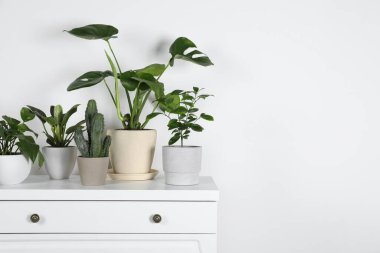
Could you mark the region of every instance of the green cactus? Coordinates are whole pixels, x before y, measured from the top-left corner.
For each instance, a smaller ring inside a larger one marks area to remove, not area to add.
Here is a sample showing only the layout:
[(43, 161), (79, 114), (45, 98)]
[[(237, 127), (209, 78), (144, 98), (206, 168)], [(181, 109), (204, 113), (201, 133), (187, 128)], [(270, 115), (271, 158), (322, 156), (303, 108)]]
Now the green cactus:
[[(94, 117), (98, 112), (96, 102), (95, 100), (89, 100), (87, 106), (85, 113), (85, 120), (87, 127), (87, 133), (89, 137), (91, 135), (92, 125), (92, 120)], [(91, 145), (91, 138), (89, 138), (89, 142)]]
[(91, 142), (90, 147), (90, 155), (94, 157), (98, 157), (101, 155), (103, 139), (104, 123), (104, 116), (98, 113), (96, 114), (95, 114), (92, 120), (90, 138)]
[(109, 149), (111, 144), (111, 138), (110, 136), (106, 136), (104, 139), (102, 147), (102, 157), (108, 157), (109, 153)]
[(88, 137), (87, 141), (84, 136), (82, 131), (78, 129), (75, 133), (74, 139), (76, 143), (79, 150), (83, 157), (108, 157), (109, 153), (109, 149), (111, 142), (111, 136), (104, 136), (104, 116), (96, 111), (97, 109), (95, 100), (90, 100), (88, 103), (85, 115), (85, 119)]

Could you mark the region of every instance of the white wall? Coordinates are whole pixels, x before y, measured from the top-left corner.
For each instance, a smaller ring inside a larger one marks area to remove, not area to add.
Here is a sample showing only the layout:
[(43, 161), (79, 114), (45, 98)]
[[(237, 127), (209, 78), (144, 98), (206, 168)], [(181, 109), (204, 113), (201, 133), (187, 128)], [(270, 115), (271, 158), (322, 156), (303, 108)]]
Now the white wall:
[[(221, 190), (220, 219), (220, 253), (239, 252), (307, 252), (311, 253), (324, 252), (380, 252), (380, 185), (380, 154), (379, 113), (380, 77), (378, 73), (380, 65), (380, 2), (375, 1), (156, 1), (98, 0), (94, 1), (0, 0), (0, 67), (1, 73), (0, 114), (16, 115), (21, 105), (30, 104), (46, 108), (51, 104), (61, 103), (67, 107), (78, 102), (85, 104), (89, 98), (97, 98), (101, 110), (106, 112), (110, 127), (116, 127), (117, 121), (109, 98), (102, 86), (70, 93), (66, 92), (66, 87), (74, 78), (88, 70), (102, 70), (108, 67), (103, 51), (105, 45), (100, 41), (84, 41), (65, 34), (62, 30), (92, 23), (112, 24), (120, 29), (120, 38), (113, 43), (124, 68), (136, 68), (155, 61), (166, 62), (167, 55), (154, 53), (156, 44), (160, 41), (170, 42), (178, 36), (187, 36), (196, 42), (201, 50), (205, 51), (215, 63), (215, 67), (203, 68), (186, 64), (180, 64), (163, 76), (168, 88), (197, 86), (205, 87), (217, 96), (202, 106), (204, 110), (214, 115), (217, 122), (205, 125), (206, 131), (202, 134), (194, 134), (191, 143), (205, 146), (203, 175), (213, 175)], [(153, 121), (150, 127), (159, 129), (158, 148), (169, 139), (163, 119)], [(161, 168), (160, 150), (156, 152), (155, 167)]]

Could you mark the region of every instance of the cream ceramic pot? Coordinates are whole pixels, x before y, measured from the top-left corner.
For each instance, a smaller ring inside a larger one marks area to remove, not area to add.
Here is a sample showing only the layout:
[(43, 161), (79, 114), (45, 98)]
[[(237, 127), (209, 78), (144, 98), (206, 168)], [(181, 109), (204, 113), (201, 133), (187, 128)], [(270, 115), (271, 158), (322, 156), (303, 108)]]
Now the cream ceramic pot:
[(146, 129), (148, 130), (108, 130), (108, 134), (112, 137), (112, 142), (110, 148), (110, 153), (111, 163), (115, 173), (123, 174), (134, 173), (148, 173), (151, 168), (155, 150), (157, 134), (156, 130)]
[(0, 155), (0, 184), (3, 185), (9, 185), (21, 183), (23, 181), (27, 178), (31, 170), (32, 164), (31, 160), (28, 161), (24, 156), (20, 154), (21, 155)]

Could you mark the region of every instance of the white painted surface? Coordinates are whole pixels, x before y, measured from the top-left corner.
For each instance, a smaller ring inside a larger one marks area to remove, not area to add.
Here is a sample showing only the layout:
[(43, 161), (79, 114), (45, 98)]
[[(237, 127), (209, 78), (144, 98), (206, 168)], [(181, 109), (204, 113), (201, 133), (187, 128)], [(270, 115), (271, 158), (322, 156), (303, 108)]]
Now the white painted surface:
[[(0, 67), (1, 71), (0, 114), (16, 115), (23, 104), (30, 104), (47, 108), (51, 103), (62, 103), (66, 108), (78, 102), (82, 102), (81, 113), (88, 98), (95, 98), (110, 127), (118, 127), (114, 110), (103, 86), (76, 92), (66, 93), (65, 89), (72, 80), (87, 70), (107, 69), (103, 43), (79, 40), (61, 32), (64, 29), (96, 22), (113, 24), (120, 29), (120, 38), (113, 43), (123, 67), (141, 67), (154, 61), (165, 62), (168, 54), (154, 54), (156, 43), (162, 39), (170, 42), (178, 36), (184, 35), (194, 40), (209, 55), (216, 65), (207, 69), (187, 64), (179, 64), (162, 77), (170, 89), (176, 87), (187, 88), (194, 84), (205, 87), (216, 96), (203, 106), (204, 110), (214, 115), (216, 120), (214, 124), (205, 124), (205, 133), (192, 136), (188, 144), (204, 146), (203, 174), (213, 176), (221, 190), (220, 219), (220, 253), (240, 252), (291, 253), (356, 253), (380, 251), (380, 184), (380, 130), (380, 74), (379, 28), (380, 24), (380, 2), (360, 0), (282, 1), (235, 0), (178, 2), (170, 1), (94, 0), (90, 1), (64, 0), (0, 0), (0, 20), (2, 35), (0, 42)], [(161, 169), (161, 146), (166, 144), (169, 136), (164, 126), (164, 119), (154, 119), (149, 127), (158, 129), (158, 140), (154, 168)]]
[[(67, 252), (122, 252), (129, 251), (139, 253), (161, 253), (174, 252), (196, 253), (205, 252), (216, 253), (217, 241), (217, 199), (205, 201), (203, 197), (193, 199), (200, 193), (210, 191), (217, 193), (217, 189), (211, 178), (203, 177), (204, 185), (200, 184), (198, 188), (190, 187), (183, 191), (179, 187), (163, 188), (162, 180), (146, 182), (137, 187), (137, 182), (133, 182), (138, 190), (128, 189), (128, 183), (110, 184), (97, 187), (84, 187), (80, 185), (77, 177), (71, 180), (48, 181), (45, 176), (33, 176), (28, 181), (14, 189), (3, 187), (0, 191), (2, 196), (8, 194), (20, 197), (25, 192), (25, 199), (34, 195), (28, 202), (17, 199), (5, 200), (0, 197), (0, 252), (15, 253), (52, 252), (56, 253)], [(153, 222), (153, 215), (161, 215), (161, 221), (157, 223)], [(31, 220), (32, 215), (38, 215), (39, 219), (36, 223)], [(55, 199), (48, 199), (55, 195), (59, 197)], [(128, 197), (120, 198), (124, 193)], [(106, 195), (110, 199), (103, 199)], [(180, 200), (179, 196), (185, 197)], [(57, 194), (58, 191), (64, 194)]]
[[(67, 234), (74, 233), (144, 233), (153, 234), (157, 233), (161, 234), (168, 233), (194, 233), (198, 234), (205, 233), (211, 233), (216, 234), (217, 224), (217, 202), (181, 202), (125, 201), (0, 201), (0, 233), (63, 233)], [(33, 224), (30, 220), (31, 214), (36, 214), (40, 216), (40, 221)], [(156, 214), (160, 215), (162, 219), (160, 223), (154, 223), (151, 218)]]
[(9, 186), (0, 186), (0, 200), (107, 200), (136, 200), (159, 201), (209, 201), (214, 202), (219, 199), (219, 192), (212, 178), (210, 177), (200, 177), (200, 185), (190, 186), (176, 186), (166, 185), (162, 176), (155, 180), (139, 181), (119, 181), (107, 180), (106, 185), (100, 186), (82, 186), (80, 182), (79, 176), (73, 176), (68, 180), (49, 180), (47, 176), (38, 176), (34, 175), (29, 177), (26, 181), (21, 184)]
[(0, 253), (68, 253), (122, 253), (126, 252), (143, 253), (205, 253), (216, 253), (216, 236), (211, 234), (196, 235), (192, 234), (177, 234), (167, 235), (163, 234), (157, 235), (152, 234), (148, 235), (126, 234), (123, 235), (119, 234), (110, 235), (106, 234), (97, 234), (87, 235), (73, 234), (69, 235), (55, 234), (46, 235), (38, 234), (21, 235), (14, 234), (12, 235), (0, 235)]

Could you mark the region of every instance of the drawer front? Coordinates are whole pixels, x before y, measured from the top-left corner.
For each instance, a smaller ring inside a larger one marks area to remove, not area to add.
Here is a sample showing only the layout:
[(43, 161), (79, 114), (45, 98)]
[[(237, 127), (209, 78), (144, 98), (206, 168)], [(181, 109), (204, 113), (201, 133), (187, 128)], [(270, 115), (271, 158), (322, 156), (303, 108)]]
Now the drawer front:
[(0, 253), (93, 253), (216, 253), (217, 239), (215, 234), (0, 234)]
[(217, 223), (217, 202), (155, 202), (121, 201), (0, 201), (0, 233), (84, 233), (88, 234), (95, 233), (171, 233), (216, 233)]

